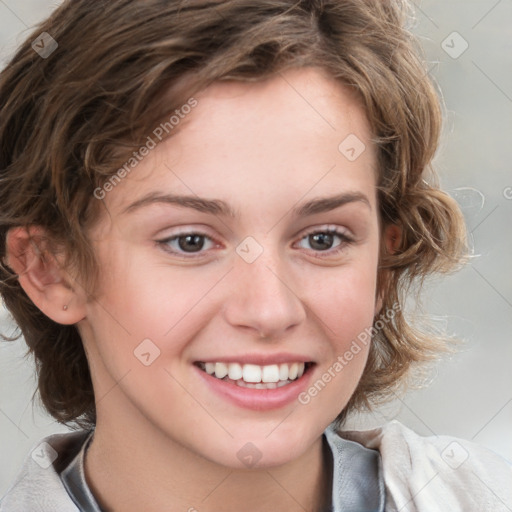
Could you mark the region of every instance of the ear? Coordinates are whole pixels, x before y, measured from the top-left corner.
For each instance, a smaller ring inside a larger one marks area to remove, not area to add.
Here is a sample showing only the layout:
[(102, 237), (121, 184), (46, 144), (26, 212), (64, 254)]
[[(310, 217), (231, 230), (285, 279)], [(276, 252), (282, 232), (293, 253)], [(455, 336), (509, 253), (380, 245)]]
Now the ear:
[(74, 324), (85, 318), (85, 307), (86, 297), (82, 288), (73, 283), (72, 279), (63, 269), (57, 255), (53, 254), (50, 250), (47, 237), (43, 228), (36, 226), (10, 228), (6, 240), (6, 263), (18, 276), (19, 283), (34, 304), (48, 317), (58, 323), (68, 325)]
[[(394, 254), (400, 246), (402, 239), (402, 230), (398, 225), (392, 224), (386, 226), (383, 231), (381, 245), (381, 250), (380, 259), (385, 255)], [(378, 292), (376, 300), (375, 311), (375, 318), (381, 311), (384, 299), (383, 295), (385, 287), (384, 287), (389, 275), (389, 270), (383, 269), (384, 270), (379, 269), (380, 275), (378, 281), (381, 288)]]

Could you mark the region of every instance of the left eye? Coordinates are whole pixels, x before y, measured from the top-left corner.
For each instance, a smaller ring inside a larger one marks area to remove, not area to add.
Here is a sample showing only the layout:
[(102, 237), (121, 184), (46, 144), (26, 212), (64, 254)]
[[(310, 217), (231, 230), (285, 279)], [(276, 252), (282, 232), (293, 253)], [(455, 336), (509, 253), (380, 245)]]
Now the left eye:
[(208, 236), (198, 233), (188, 233), (175, 236), (161, 241), (161, 243), (170, 248), (173, 252), (196, 253), (205, 248), (211, 248), (214, 244), (212, 240)]
[(301, 243), (305, 241), (309, 243), (311, 250), (324, 252), (340, 246), (344, 242), (348, 242), (350, 239), (343, 233), (337, 230), (333, 229), (331, 230), (317, 231), (306, 235), (301, 239)]

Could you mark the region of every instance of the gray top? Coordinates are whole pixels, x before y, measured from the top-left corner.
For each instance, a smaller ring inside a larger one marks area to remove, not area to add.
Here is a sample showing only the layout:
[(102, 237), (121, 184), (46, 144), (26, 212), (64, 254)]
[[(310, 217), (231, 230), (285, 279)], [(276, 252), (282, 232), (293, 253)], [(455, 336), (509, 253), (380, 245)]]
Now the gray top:
[[(332, 511), (439, 512), (512, 512), (512, 465), (497, 454), (477, 444), (449, 436), (438, 435), (424, 438), (395, 420), (370, 430), (336, 432), (330, 427), (324, 432), (324, 448), (330, 449), (333, 475), (332, 488)], [(0, 512), (76, 512), (100, 509), (88, 489), (83, 473), (84, 454), (92, 435), (91, 431), (78, 431), (69, 433), (51, 435), (38, 442), (27, 457), (16, 479), (0, 502)]]
[(85, 477), (84, 462), (85, 455), (88, 448), (93, 437), (94, 431), (91, 431), (87, 436), (82, 444), (80, 449), (74, 458), (69, 463), (61, 473), (60, 477), (70, 497), (81, 512), (102, 512), (87, 484)]
[[(378, 451), (365, 448), (361, 444), (343, 439), (329, 427), (324, 434), (324, 439), (329, 446), (332, 457), (333, 478), (332, 489), (332, 506), (324, 512), (384, 512), (385, 490), (382, 476), (380, 456)], [(70, 497), (81, 512), (102, 512), (87, 484), (84, 472), (84, 457), (93, 436), (92, 430), (84, 440), (78, 452), (61, 472), (60, 477)]]

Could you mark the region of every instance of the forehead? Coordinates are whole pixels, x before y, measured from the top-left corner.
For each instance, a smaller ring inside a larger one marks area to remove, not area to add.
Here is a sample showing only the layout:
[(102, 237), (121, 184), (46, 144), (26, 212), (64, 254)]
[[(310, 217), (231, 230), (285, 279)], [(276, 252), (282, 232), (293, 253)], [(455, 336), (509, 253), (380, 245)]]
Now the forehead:
[[(298, 148), (298, 141), (308, 142), (300, 147), (303, 152), (313, 149), (321, 144), (335, 152), (339, 151), (339, 141), (350, 134), (357, 134), (361, 140), (371, 138), (369, 125), (361, 103), (355, 91), (320, 68), (306, 67), (286, 70), (264, 80), (253, 82), (223, 81), (214, 83), (197, 96), (199, 107), (182, 125), (189, 128), (188, 136), (198, 135), (208, 141), (252, 153), (256, 157), (263, 157), (257, 148), (265, 145)], [(287, 159), (292, 159), (294, 155), (288, 152)]]
[(361, 106), (355, 91), (341, 81), (332, 77), (324, 68), (314, 67), (291, 68), (278, 72), (267, 78), (251, 82), (228, 80), (215, 82), (198, 95), (204, 106), (215, 103), (216, 107), (220, 106), (218, 102), (222, 101), (226, 107), (235, 106), (246, 116), (249, 114), (256, 115), (259, 108), (272, 109), (281, 114), (287, 112), (291, 115), (295, 116), (301, 112), (304, 119), (322, 121), (333, 129), (337, 129), (339, 111), (332, 112), (333, 105), (337, 106), (345, 115), (357, 114)]
[(319, 68), (299, 68), (279, 73), (271, 78), (254, 82), (223, 81), (215, 83), (194, 97), (197, 105), (182, 116), (171, 137), (159, 143), (107, 197), (110, 207), (120, 211), (145, 194), (158, 191), (224, 199), (238, 210), (242, 203), (258, 197), (260, 206), (265, 201), (296, 201), (300, 196), (333, 194), (333, 188), (341, 191), (375, 187), (376, 160), (368, 122), (357, 96), (346, 86)]

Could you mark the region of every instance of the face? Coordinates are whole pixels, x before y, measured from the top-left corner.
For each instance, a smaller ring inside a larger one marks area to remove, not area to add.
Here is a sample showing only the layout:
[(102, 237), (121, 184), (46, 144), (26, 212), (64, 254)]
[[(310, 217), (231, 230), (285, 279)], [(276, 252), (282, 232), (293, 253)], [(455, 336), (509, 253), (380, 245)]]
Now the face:
[(360, 343), (358, 351), (350, 349), (359, 335), (371, 326), (376, 312), (376, 282), (379, 247), (379, 224), (376, 197), (376, 158), (366, 117), (351, 92), (316, 68), (303, 68), (257, 83), (218, 82), (196, 96), (197, 103), (173, 137), (156, 145), (102, 200), (108, 211), (89, 233), (99, 261), (101, 277), (97, 300), (88, 301), (86, 315), (79, 325), (91, 365), (97, 401), (98, 422), (115, 422), (114, 416), (131, 420), (214, 462), (231, 467), (244, 467), (242, 447), (257, 454), (258, 466), (274, 466), (297, 458), (310, 447), (345, 406), (363, 373), (369, 346)]

